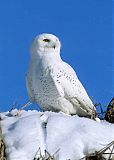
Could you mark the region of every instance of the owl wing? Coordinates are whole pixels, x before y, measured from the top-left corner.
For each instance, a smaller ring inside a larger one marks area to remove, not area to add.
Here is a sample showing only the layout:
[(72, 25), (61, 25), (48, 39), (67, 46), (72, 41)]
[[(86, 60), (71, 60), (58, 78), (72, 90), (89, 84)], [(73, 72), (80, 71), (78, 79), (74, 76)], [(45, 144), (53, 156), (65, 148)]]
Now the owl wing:
[[(62, 64), (58, 66), (56, 71), (57, 75), (55, 78), (54, 76), (54, 78), (57, 84), (58, 83), (59, 83), (64, 91), (65, 97), (67, 99), (72, 103), (73, 103), (75, 107), (76, 104), (76, 107), (79, 106), (80, 106), (80, 109), (89, 114), (92, 114), (93, 110), (95, 111), (95, 108), (92, 102), (83, 86), (79, 80), (75, 72), (71, 66), (64, 62), (62, 62)], [(78, 102), (78, 105), (77, 104)]]
[(34, 102), (34, 94), (32, 90), (32, 87), (30, 78), (27, 74), (25, 78), (26, 84), (26, 86), (28, 94), (29, 97), (31, 102)]

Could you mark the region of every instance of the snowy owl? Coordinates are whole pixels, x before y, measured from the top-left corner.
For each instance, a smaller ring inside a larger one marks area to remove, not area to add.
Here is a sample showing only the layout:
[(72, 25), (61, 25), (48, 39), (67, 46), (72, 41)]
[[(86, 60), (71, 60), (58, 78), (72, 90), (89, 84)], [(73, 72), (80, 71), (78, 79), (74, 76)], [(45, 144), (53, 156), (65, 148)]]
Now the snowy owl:
[(92, 102), (83, 86), (79, 80), (75, 72), (72, 67), (62, 60), (60, 56), (60, 52), (61, 44), (59, 40), (55, 35), (49, 34), (41, 34), (34, 39), (31, 45), (30, 54), (30, 62), (28, 70), (26, 77), (26, 84), (29, 96), (31, 101), (36, 103), (45, 111), (47, 110), (56, 112), (61, 111), (67, 114), (77, 114), (80, 116), (92, 116), (95, 112), (95, 108)]

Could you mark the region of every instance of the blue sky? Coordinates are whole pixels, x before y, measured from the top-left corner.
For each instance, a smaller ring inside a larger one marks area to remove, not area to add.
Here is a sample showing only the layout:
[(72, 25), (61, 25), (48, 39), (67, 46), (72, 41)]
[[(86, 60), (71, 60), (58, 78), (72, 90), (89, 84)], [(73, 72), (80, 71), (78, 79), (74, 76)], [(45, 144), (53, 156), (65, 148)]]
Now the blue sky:
[[(29, 61), (29, 50), (30, 44), (33, 38), (37, 35), (41, 33), (51, 33), (56, 35), (60, 38), (62, 45), (61, 54), (62, 58), (72, 66), (75, 70), (79, 78), (85, 87), (91, 97), (98, 103), (100, 102), (102, 106), (106, 106), (114, 94), (114, 90), (112, 88), (112, 82), (114, 71), (112, 67), (112, 1), (110, 0), (44, 0), (34, 0), (30, 1), (26, 0), (9, 0), (0, 1), (0, 90), (1, 88), (0, 97), (0, 111), (5, 111), (10, 109), (15, 101), (19, 104), (23, 104), (28, 101), (28, 97), (25, 84), (25, 76), (27, 69)], [(35, 105), (29, 108), (34, 109)]]

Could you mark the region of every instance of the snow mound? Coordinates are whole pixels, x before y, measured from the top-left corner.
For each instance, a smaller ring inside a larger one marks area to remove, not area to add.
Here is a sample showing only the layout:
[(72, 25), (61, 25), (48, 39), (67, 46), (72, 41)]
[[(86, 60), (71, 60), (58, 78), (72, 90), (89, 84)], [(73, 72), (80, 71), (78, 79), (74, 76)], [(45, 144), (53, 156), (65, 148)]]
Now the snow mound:
[[(79, 160), (89, 154), (94, 153), (102, 149), (108, 144), (114, 140), (114, 125), (104, 121), (98, 122), (87, 118), (83, 118), (76, 116), (70, 116), (60, 113), (47, 112), (29, 111), (25, 111), (23, 110), (19, 116), (16, 116), (17, 110), (13, 110), (9, 112), (0, 113), (2, 133), (4, 142), (6, 146), (6, 150), (7, 160), (33, 160), (34, 158), (39, 156), (38, 151), (40, 150), (42, 156), (45, 156), (45, 150), (57, 160), (64, 160), (68, 159), (75, 160)], [(104, 155), (108, 160), (109, 155)]]

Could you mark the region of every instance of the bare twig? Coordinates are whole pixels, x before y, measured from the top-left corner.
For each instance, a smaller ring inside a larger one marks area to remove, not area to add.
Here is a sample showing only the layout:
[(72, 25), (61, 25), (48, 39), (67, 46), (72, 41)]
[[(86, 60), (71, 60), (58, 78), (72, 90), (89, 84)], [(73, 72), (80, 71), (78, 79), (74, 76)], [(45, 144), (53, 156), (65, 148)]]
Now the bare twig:
[(22, 110), (27, 107), (31, 105), (32, 103), (30, 101), (28, 102), (21, 107), (20, 110)]
[(35, 155), (34, 160), (55, 160), (55, 156), (59, 151), (61, 149), (58, 149), (53, 155), (49, 155), (51, 154), (46, 150), (45, 149), (45, 154), (43, 156), (41, 153), (41, 149), (39, 148)]
[[(85, 160), (83, 159), (90, 160), (95, 160), (93, 159), (98, 160), (105, 160), (105, 158), (103, 158), (103, 155), (108, 154), (109, 156), (108, 160), (111, 160), (111, 157), (114, 153), (113, 154), (114, 148), (114, 141), (113, 141), (100, 150), (95, 152), (96, 153), (89, 154), (86, 156), (85, 156), (79, 160)], [(106, 152), (109, 148), (110, 151), (110, 153)], [(110, 149), (111, 145), (112, 147), (112, 149)], [(92, 157), (93, 157), (93, 158), (92, 159)]]

